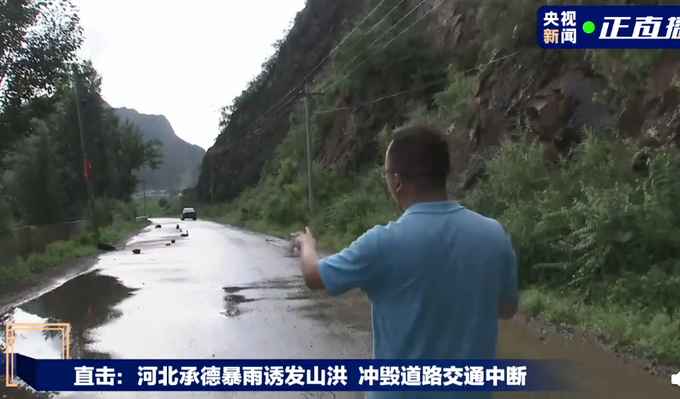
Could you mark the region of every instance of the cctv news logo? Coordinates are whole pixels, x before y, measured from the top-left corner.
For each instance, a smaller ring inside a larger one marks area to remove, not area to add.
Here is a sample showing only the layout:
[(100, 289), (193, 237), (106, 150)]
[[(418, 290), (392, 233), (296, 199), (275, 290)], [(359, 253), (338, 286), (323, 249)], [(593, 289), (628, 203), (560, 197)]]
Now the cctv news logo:
[[(15, 349), (16, 337), (23, 331), (41, 331), (56, 332), (61, 338), (61, 359), (70, 359), (70, 355), (69, 351), (70, 345), (70, 324), (66, 323), (7, 323), (5, 330), (5, 363), (4, 367), (6, 387), (17, 387), (19, 386), (15, 372), (15, 367), (16, 355)], [(0, 370), (0, 377), (2, 374), (2, 370)]]
[(680, 372), (677, 373), (671, 376), (671, 381), (672, 385), (676, 385), (676, 386), (680, 387)]
[(641, 48), (680, 48), (680, 6), (541, 6), (537, 12), (537, 40), (540, 47), (547, 49), (588, 49)]

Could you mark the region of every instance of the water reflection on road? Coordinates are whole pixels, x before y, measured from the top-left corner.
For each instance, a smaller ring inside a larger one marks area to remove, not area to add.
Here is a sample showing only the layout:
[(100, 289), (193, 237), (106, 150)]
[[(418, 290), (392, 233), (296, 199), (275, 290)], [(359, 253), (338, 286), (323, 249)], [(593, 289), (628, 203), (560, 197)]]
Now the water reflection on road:
[[(166, 358), (369, 358), (371, 353), (370, 310), (363, 295), (357, 293), (330, 299), (324, 293), (312, 293), (303, 286), (295, 259), (286, 258), (286, 244), (257, 235), (201, 221), (182, 224), (182, 233), (191, 229), (189, 237), (181, 237), (175, 220), (161, 220), (162, 229), (149, 228), (130, 245), (141, 250), (139, 255), (132, 254), (130, 248), (103, 255), (93, 271), (73, 279), (56, 289), (1, 316), (2, 332), (6, 323), (49, 322), (71, 323), (71, 357), (76, 358)], [(577, 393), (499, 394), (498, 398), (543, 398), (624, 399), (680, 397), (680, 389), (632, 364), (625, 364), (589, 340), (541, 337), (520, 322), (501, 322), (498, 356), (508, 358), (571, 359), (580, 365), (578, 372), (564, 377), (579, 384), (584, 390)], [(148, 393), (60, 393), (58, 398), (71, 397), (79, 399), (196, 397), (227, 398), (362, 398), (362, 393)], [(57, 332), (42, 333), (27, 331), (17, 335), (15, 351), (37, 358), (56, 358), (60, 357), (61, 339)], [(0, 388), (1, 398), (37, 398), (43, 395), (27, 390)]]
[[(67, 282), (57, 289), (41, 296), (14, 309), (0, 317), (2, 343), (5, 341), (5, 324), (10, 323), (70, 323), (69, 343), (70, 357), (76, 359), (106, 359), (111, 358), (109, 354), (91, 350), (90, 345), (94, 342), (93, 330), (121, 316), (121, 312), (115, 309), (116, 305), (133, 295), (135, 290), (124, 286), (117, 278), (105, 275), (96, 270), (89, 273), (81, 275)], [(64, 342), (63, 332), (58, 330), (27, 330), (15, 329), (14, 338), (14, 351), (34, 358), (51, 359), (61, 359)], [(16, 397), (19, 393), (13, 390), (10, 397)], [(3, 395), (7, 394), (4, 387), (0, 391)], [(25, 393), (29, 395), (34, 393), (29, 391)]]

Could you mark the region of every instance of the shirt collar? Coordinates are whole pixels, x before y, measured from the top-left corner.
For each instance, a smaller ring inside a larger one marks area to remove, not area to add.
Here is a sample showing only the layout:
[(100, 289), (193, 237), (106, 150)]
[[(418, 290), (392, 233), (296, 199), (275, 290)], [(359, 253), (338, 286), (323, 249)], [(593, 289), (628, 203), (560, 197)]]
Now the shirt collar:
[(457, 201), (439, 201), (437, 202), (425, 202), (417, 203), (408, 208), (403, 214), (404, 216), (409, 214), (418, 213), (447, 213), (455, 211), (463, 208)]

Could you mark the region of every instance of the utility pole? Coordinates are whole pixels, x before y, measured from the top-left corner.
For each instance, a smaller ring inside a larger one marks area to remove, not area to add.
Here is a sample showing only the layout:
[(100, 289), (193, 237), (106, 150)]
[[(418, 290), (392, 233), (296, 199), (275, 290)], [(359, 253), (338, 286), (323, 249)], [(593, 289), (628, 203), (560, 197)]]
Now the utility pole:
[(148, 219), (147, 202), (146, 193), (146, 189), (145, 180), (143, 176), (142, 177), (143, 193), (143, 197), (144, 213), (147, 219)]
[(74, 64), (73, 67), (74, 91), (79, 129), (84, 171), (84, 175), (86, 182), (88, 198), (91, 216), (92, 227), (95, 234), (97, 237), (99, 234), (95, 202), (90, 173), (90, 163), (87, 152), (84, 131), (84, 124), (82, 116), (82, 102), (80, 94), (81, 82), (81, 78), (78, 64)]
[(214, 204), (214, 195), (215, 183), (214, 178), (215, 168), (215, 164), (211, 156), (211, 170), (210, 189), (211, 203)]
[(304, 97), (306, 120), (306, 135), (307, 157), (308, 192), (309, 218), (310, 224), (313, 216), (313, 172), (312, 140), (311, 125), (310, 94), (308, 85), (306, 82), (304, 89)]

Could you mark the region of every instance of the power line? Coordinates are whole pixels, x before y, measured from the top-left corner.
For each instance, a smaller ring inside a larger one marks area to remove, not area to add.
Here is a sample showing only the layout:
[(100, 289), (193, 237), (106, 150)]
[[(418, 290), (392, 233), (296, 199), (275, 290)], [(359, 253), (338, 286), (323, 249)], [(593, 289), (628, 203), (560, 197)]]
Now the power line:
[(260, 124), (249, 131), (244, 131), (237, 137), (244, 137), (248, 138), (265, 127), (271, 126), (271, 123), (275, 121), (282, 116), (289, 113), (295, 105), (295, 101), (299, 100), (299, 97), (292, 97), (292, 98), (284, 104), (281, 105), (279, 111), (283, 110), (283, 112), (279, 112), (275, 115), (261, 122)]
[[(384, 96), (365, 103), (360, 104), (354, 107), (347, 106), (315, 111), (314, 114), (321, 113), (330, 113), (345, 110), (349, 110), (358, 107), (363, 107), (393, 98), (406, 94), (419, 91), (448, 81), (448, 78), (438, 80), (422, 86), (405, 90)], [(478, 65), (462, 72), (463, 74), (467, 74), (496, 63), (500, 62), (515, 56), (519, 52), (515, 52), (499, 58), (495, 58), (486, 63)], [(292, 104), (276, 116), (271, 118), (260, 127), (262, 128), (270, 126), (277, 118), (289, 112), (296, 104)]]
[[(421, 0), (421, 2), (417, 5), (396, 23), (393, 25), (385, 32), (368, 45), (365, 49), (352, 59), (343, 67), (338, 69), (345, 69), (355, 61), (366, 53), (370, 48), (374, 44), (384, 37), (394, 29), (405, 19), (427, 0)], [(402, 0), (396, 5), (377, 23), (367, 32), (365, 36), (367, 35), (375, 28), (380, 24), (406, 0)]]
[[(352, 64), (358, 58), (365, 54), (367, 49), (381, 39), (386, 35), (400, 23), (404, 18), (408, 16), (408, 14), (380, 36), (367, 46), (365, 50), (360, 53), (347, 63), (345, 67)], [(369, 34), (382, 23), (384, 22), (386, 18), (394, 12), (405, 0), (401, 0), (398, 4), (393, 7), (382, 19), (375, 24), (373, 26), (364, 36), (365, 38)], [(344, 69), (343, 67), (339, 69)]]
[[(446, 0), (442, 0), (405, 29), (400, 32), (392, 39), (373, 53), (353, 69), (344, 75), (346, 77), (356, 70), (356, 69), (390, 44), (441, 5)], [(357, 29), (360, 26), (386, 1), (384, 0), (376, 6), (332, 51), (310, 72), (296, 88), (303, 84), (308, 77), (348, 39)], [(396, 28), (403, 21), (428, 0), (422, 0), (418, 4), (405, 15), (395, 24), (382, 35), (373, 41), (367, 48), (369, 48), (383, 37)], [(262, 128), (262, 125), (251, 130), (253, 126), (273, 109), (290, 95), (291, 91), (278, 102), (269, 110), (259, 118), (252, 125), (244, 130), (249, 132), (240, 134), (237, 136), (245, 136), (249, 137), (252, 132)], [(377, 27), (394, 11), (402, 4), (404, 0), (402, 0), (395, 6), (382, 18), (365, 33), (362, 38), (366, 36)], [(347, 64), (344, 66), (346, 67), (365, 52), (365, 50)]]
[[(358, 107), (363, 107), (402, 95), (426, 89), (435, 85), (447, 82), (448, 78), (435, 81), (423, 86), (402, 91), (381, 97), (377, 99), (358, 105)], [(520, 52), (515, 52), (499, 58), (495, 58), (488, 62), (474, 67), (462, 72), (464, 74), (470, 73), (485, 67), (489, 65), (497, 63), (513, 57)], [(277, 118), (290, 111), (296, 104), (292, 104), (276, 116), (269, 119), (268, 123), (264, 123), (261, 127), (264, 127), (270, 125)], [(339, 111), (352, 109), (354, 107), (339, 107), (330, 109), (316, 111), (313, 113), (330, 113)], [(217, 165), (211, 157), (211, 162), (213, 166), (223, 173), (228, 174), (229, 172)]]
[(245, 130), (249, 129), (268, 114), (287, 98), (297, 90), (299, 91), (302, 87), (307, 79), (329, 58), (339, 49), (366, 20), (368, 20), (386, 0), (382, 0), (377, 6), (373, 8), (361, 22), (355, 26), (353, 30), (338, 43), (314, 68), (292, 89), (281, 99), (255, 121), (247, 128)]
[[(345, 77), (349, 75), (358, 69), (362, 65), (379, 52), (384, 49), (402, 35), (423, 19), (433, 11), (443, 4), (446, 0), (442, 0), (406, 28), (385, 44), (380, 48), (374, 52), (365, 59), (351, 70), (344, 75)], [(421, 3), (408, 13), (402, 20), (412, 13), (422, 4), (428, 0), (422, 0)], [(402, 21), (400, 20), (397, 24)]]
[[(440, 83), (444, 83), (449, 79), (442, 79), (429, 84), (415, 88), (406, 90), (388, 95), (379, 98), (359, 105), (357, 106), (360, 107), (366, 106), (368, 105), (379, 102), (405, 94), (417, 91), (422, 90)], [(323, 110), (315, 111), (315, 113), (330, 113), (338, 111), (345, 110), (353, 109), (355, 107), (342, 107), (334, 108)]]
[[(377, 99), (358, 105), (360, 107), (366, 106), (375, 103), (379, 102), (405, 94), (425, 89), (441, 83), (444, 83), (448, 81), (448, 78), (435, 81), (423, 86), (402, 91), (381, 97)], [(487, 66), (504, 60), (512, 57), (519, 52), (514, 52), (514, 53), (492, 60), (484, 64), (481, 64), (461, 73), (466, 74)], [(339, 107), (330, 109), (315, 111), (315, 113), (329, 113), (344, 110), (348, 110), (354, 107)]]
[[(279, 111), (279, 113), (263, 121), (259, 126), (252, 130), (239, 135), (238, 138), (242, 137), (246, 139), (252, 139), (256, 133), (262, 129), (272, 126), (280, 117), (290, 113), (296, 104), (291, 102), (295, 99), (293, 99), (288, 102), (289, 105), (285, 108)], [(218, 167), (218, 168), (225, 173), (228, 173), (222, 169)], [(232, 137), (232, 141), (237, 138)]]

